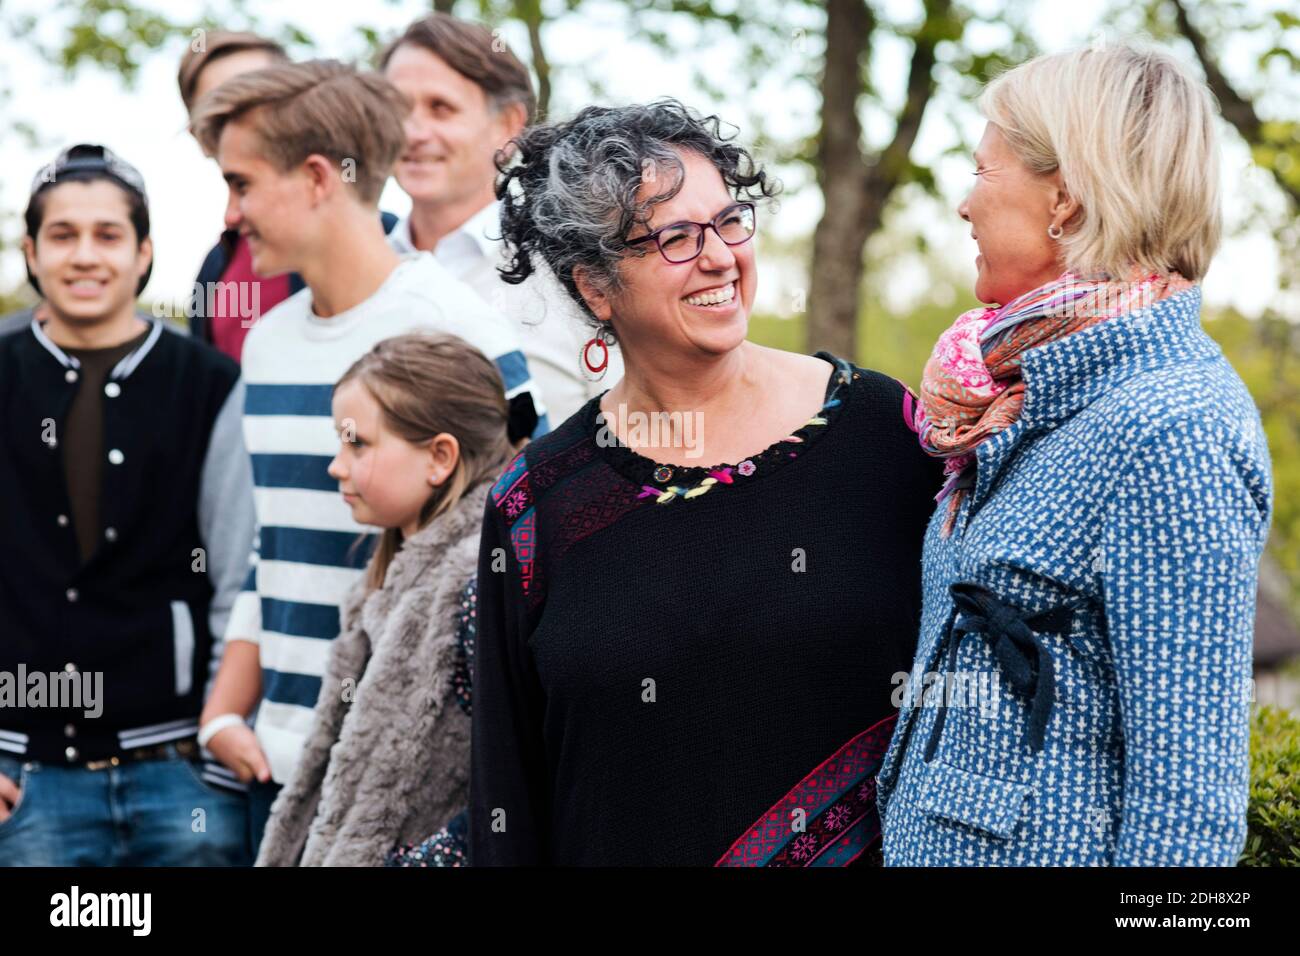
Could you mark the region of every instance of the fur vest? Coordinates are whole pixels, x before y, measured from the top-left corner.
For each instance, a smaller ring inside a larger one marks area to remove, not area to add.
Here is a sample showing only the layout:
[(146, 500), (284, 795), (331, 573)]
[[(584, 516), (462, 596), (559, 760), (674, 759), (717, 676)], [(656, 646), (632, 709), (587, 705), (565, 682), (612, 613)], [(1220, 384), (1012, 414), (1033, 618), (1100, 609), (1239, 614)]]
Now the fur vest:
[(470, 757), (470, 720), (454, 700), (453, 682), (458, 650), (455, 619), (459, 598), (476, 570), (481, 523), (489, 481), (467, 492), (455, 506), (405, 542), (388, 569), (383, 588), (367, 593), (364, 579), (354, 587), (341, 608), (341, 632), (333, 644), (309, 736), (296, 771), (275, 800), (257, 860), (257, 866), (379, 866), (394, 845), (419, 841), (448, 822), (466, 804)]

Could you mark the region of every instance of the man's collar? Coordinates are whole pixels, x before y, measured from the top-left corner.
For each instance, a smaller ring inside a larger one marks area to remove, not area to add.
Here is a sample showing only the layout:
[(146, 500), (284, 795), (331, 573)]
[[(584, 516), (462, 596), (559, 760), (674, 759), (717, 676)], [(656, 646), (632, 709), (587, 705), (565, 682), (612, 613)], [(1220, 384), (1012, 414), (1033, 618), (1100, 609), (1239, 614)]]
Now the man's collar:
[(388, 240), (397, 252), (404, 255), (412, 253), (416, 251), (411, 230), (411, 218), (409, 214), (397, 222), (388, 235)]
[(461, 227), (462, 231), (473, 240), (485, 256), (494, 256), (497, 252), (499, 242), (501, 238), (500, 216), (500, 201), (494, 200), (474, 215)]
[[(463, 235), (474, 243), (475, 247), (485, 256), (492, 257), (496, 255), (500, 238), (499, 214), (500, 204), (499, 200), (494, 200), (473, 215), (460, 226), (443, 238), (442, 243), (456, 235)], [(390, 243), (400, 252), (405, 253), (417, 251), (414, 241), (411, 225), (411, 215), (409, 214), (397, 222), (389, 236)]]

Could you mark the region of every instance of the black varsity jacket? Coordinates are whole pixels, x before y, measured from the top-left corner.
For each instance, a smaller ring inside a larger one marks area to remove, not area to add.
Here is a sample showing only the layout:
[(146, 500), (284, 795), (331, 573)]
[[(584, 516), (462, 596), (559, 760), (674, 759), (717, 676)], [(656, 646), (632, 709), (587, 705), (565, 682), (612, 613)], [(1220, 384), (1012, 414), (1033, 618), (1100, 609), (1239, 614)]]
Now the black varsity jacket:
[(242, 436), (242, 389), (236, 364), (213, 348), (171, 331), (156, 319), (146, 341), (113, 368), (103, 389), (104, 463), (98, 550), (83, 564), (72, 527), (59, 438), (67, 410), (80, 384), (77, 360), (58, 349), (38, 324), (0, 339), (0, 690), (0, 751), (37, 761), (74, 764), (194, 734), (210, 675), (219, 658), (224, 622), (245, 572), (254, 532), (251, 469)]

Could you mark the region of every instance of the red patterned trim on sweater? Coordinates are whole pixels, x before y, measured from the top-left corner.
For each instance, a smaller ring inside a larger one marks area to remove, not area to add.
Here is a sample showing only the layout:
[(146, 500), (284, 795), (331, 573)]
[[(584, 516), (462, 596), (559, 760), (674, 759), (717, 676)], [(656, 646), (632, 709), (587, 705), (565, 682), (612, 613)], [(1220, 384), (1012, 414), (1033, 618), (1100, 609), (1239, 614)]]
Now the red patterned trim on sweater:
[[(715, 866), (847, 866), (881, 836), (875, 801), (875, 777), (889, 744), (897, 718), (896, 712), (863, 731), (815, 768), (732, 845)], [(803, 825), (796, 830), (795, 821), (801, 820)]]

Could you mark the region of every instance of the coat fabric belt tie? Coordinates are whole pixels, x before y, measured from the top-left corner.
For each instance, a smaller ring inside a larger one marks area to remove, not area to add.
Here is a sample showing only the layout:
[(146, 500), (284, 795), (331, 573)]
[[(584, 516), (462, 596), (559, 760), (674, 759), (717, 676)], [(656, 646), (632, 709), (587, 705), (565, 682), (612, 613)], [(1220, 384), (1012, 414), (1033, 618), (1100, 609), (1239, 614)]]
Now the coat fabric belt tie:
[[(1055, 672), (1052, 656), (1038, 635), (1048, 633), (1068, 635), (1075, 604), (1066, 605), (1028, 614), (1004, 602), (988, 589), (970, 582), (956, 582), (949, 588), (956, 608), (948, 635), (948, 658), (944, 675), (954, 672), (958, 649), (963, 638), (969, 634), (981, 634), (991, 643), (994, 656), (1011, 688), (1031, 701), (1026, 740), (1032, 752), (1041, 751), (1054, 700)], [(925, 763), (931, 761), (937, 749), (948, 707), (943, 702), (940, 706), (924, 755)]]

